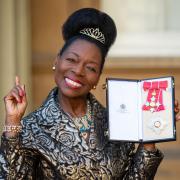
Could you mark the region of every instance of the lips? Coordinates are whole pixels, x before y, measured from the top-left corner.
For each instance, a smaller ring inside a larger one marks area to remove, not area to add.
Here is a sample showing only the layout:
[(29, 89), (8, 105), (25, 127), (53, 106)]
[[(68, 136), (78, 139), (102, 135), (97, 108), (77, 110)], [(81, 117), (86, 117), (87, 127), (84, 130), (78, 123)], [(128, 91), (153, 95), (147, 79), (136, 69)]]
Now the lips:
[(65, 80), (66, 83), (68, 87), (75, 89), (82, 87), (82, 84), (78, 82), (73, 81), (73, 80), (66, 77)]

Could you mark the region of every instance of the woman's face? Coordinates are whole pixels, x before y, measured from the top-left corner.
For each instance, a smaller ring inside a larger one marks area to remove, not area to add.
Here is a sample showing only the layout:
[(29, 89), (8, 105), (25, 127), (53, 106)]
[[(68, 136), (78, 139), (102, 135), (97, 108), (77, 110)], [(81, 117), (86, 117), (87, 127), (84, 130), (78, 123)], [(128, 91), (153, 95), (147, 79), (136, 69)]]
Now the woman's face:
[(102, 58), (100, 50), (96, 45), (88, 41), (80, 39), (77, 39), (68, 47), (65, 50), (62, 55), (58, 58), (57, 59), (55, 63), (56, 70), (55, 71), (55, 81), (61, 92), (64, 96), (72, 98), (83, 97), (88, 94), (88, 93), (93, 87), (93, 86), (97, 85), (99, 78)]

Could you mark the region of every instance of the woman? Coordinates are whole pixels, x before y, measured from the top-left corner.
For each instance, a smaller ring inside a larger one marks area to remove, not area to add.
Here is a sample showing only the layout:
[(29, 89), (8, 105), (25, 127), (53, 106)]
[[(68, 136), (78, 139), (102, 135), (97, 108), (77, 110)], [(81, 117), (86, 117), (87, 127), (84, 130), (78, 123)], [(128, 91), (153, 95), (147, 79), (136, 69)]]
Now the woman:
[(163, 157), (162, 153), (156, 149), (154, 144), (140, 145), (135, 153), (134, 143), (116, 142), (109, 142), (105, 133), (107, 129), (107, 121), (105, 108), (100, 104), (90, 92), (97, 84), (103, 67), (105, 58), (109, 49), (116, 37), (116, 28), (112, 19), (106, 14), (95, 9), (89, 8), (85, 8), (74, 12), (67, 20), (64, 25), (62, 30), (65, 43), (57, 56), (53, 68), (55, 72), (55, 80), (57, 87), (52, 90), (45, 101), (40, 108), (30, 114), (26, 117), (22, 119), (27, 105), (26, 94), (24, 86), (20, 84), (19, 77), (16, 78), (16, 86), (5, 96), (6, 118), (4, 132), (2, 137), (2, 141), (0, 159), (2, 165), (0, 168), (0, 177), (8, 179), (105, 179), (153, 179), (157, 169)]

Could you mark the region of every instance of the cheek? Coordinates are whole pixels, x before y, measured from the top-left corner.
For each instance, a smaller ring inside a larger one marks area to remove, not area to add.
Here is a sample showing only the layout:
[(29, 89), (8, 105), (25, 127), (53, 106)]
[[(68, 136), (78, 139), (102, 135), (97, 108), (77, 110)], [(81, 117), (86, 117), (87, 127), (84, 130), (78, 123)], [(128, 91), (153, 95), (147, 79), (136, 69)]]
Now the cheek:
[(95, 85), (97, 85), (98, 81), (99, 81), (99, 77), (101, 76), (97, 75), (92, 75), (94, 76), (89, 76), (88, 80), (91, 88)]
[(65, 65), (62, 60), (60, 61), (59, 59), (59, 62), (56, 66), (55, 75), (57, 78), (62, 76), (66, 70), (67, 69)]

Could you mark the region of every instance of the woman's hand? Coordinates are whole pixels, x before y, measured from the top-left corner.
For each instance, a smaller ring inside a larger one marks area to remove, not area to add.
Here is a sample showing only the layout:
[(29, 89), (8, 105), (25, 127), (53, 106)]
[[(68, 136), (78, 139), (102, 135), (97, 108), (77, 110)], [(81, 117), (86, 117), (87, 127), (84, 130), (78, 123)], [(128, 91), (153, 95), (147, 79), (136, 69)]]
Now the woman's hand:
[(25, 89), (25, 86), (20, 84), (20, 81), (18, 76), (16, 76), (15, 82), (15, 86), (13, 88), (4, 98), (5, 105), (6, 115), (5, 125), (20, 125), (20, 121), (25, 112), (27, 105), (27, 101)]
[[(180, 115), (178, 114), (180, 110), (179, 104), (178, 100), (175, 100), (174, 109), (176, 116), (176, 122), (179, 121), (180, 121)], [(153, 151), (157, 148), (155, 148), (155, 143), (150, 143), (152, 144), (146, 143), (148, 144), (143, 144), (143, 146), (146, 150)]]
[(180, 121), (180, 114), (178, 114), (180, 110), (179, 104), (178, 100), (175, 100), (175, 104), (173, 105), (175, 105), (175, 109), (174, 109), (176, 116), (176, 122), (179, 121)]

